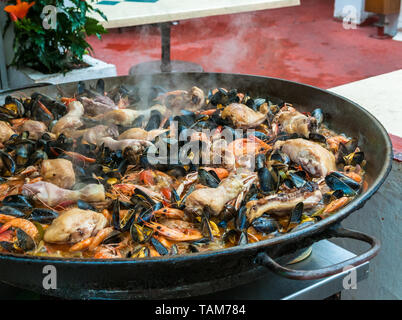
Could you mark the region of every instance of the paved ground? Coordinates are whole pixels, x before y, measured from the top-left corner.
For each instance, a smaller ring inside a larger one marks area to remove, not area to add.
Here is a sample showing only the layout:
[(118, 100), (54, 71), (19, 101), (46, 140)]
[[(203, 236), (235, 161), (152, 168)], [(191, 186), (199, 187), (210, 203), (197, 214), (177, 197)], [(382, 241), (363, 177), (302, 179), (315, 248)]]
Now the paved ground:
[[(205, 71), (244, 73), (273, 76), (298, 81), (324, 88), (328, 88), (392, 71), (402, 68), (402, 42), (390, 40), (378, 40), (368, 37), (376, 32), (375, 26), (370, 25), (351, 30), (344, 30), (341, 22), (333, 19), (333, 0), (302, 0), (301, 6), (241, 14), (220, 16), (183, 21), (172, 29), (172, 59), (192, 61), (201, 64)], [(123, 29), (123, 33), (113, 30), (100, 41), (93, 37), (89, 40), (95, 51), (95, 56), (107, 62), (116, 64), (119, 75), (127, 74), (130, 67), (135, 64), (160, 58), (160, 37), (158, 28), (154, 26), (143, 26)]]

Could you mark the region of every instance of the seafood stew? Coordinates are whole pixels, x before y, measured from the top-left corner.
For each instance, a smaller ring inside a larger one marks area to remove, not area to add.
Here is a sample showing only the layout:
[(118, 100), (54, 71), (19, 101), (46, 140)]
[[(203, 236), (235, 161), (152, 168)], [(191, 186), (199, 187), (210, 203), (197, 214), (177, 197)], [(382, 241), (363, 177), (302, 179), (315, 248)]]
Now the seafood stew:
[[(325, 116), (317, 105), (312, 113), (304, 113), (288, 103), (268, 96), (251, 96), (234, 88), (210, 88), (209, 92), (194, 86), (186, 90), (168, 91), (161, 87), (152, 87), (145, 103), (135, 90), (119, 86), (106, 90), (101, 79), (94, 88), (79, 84), (74, 95), (54, 99), (38, 92), (24, 98), (8, 97), (0, 110), (1, 167), (0, 251), (40, 256), (91, 258), (137, 258), (207, 251), (261, 241), (303, 228), (332, 215), (351, 201), (365, 188), (365, 157), (355, 138), (327, 129)], [(140, 103), (148, 105), (146, 109), (137, 108)]]

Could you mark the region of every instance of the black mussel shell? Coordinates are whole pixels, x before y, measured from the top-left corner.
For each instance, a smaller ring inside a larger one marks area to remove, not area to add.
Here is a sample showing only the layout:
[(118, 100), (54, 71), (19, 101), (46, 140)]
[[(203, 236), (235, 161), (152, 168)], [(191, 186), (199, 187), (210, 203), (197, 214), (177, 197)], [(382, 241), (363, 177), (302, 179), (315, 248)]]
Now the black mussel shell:
[(33, 207), (29, 200), (24, 196), (22, 195), (11, 195), (6, 197), (5, 197), (2, 202), (3, 205), (9, 206), (20, 209), (24, 210), (25, 209), (30, 209)]
[(301, 221), (302, 214), (304, 209), (304, 205), (303, 202), (299, 202), (294, 208), (291, 213), (290, 220), (289, 219), (289, 224), (299, 224)]
[(213, 172), (202, 169), (199, 169), (198, 172), (198, 180), (201, 184), (211, 188), (217, 188), (219, 185), (220, 181), (211, 173)]
[(241, 232), (239, 238), (238, 245), (244, 245), (248, 243), (248, 235), (246, 231), (245, 230)]
[(326, 143), (326, 138), (322, 135), (318, 133), (310, 132), (309, 135), (309, 140), (311, 140), (322, 143)]
[(130, 228), (130, 234), (134, 243), (138, 243), (143, 244), (149, 241), (152, 237), (153, 233), (153, 229), (149, 228), (148, 227), (139, 225), (140, 224), (133, 223)]
[(258, 170), (258, 176), (259, 180), (260, 188), (263, 193), (268, 193), (274, 190), (274, 180), (269, 170), (265, 167), (264, 167)]
[(58, 213), (52, 210), (44, 208), (34, 208), (29, 216), (29, 219), (44, 224), (48, 224), (52, 223), (53, 220), (58, 217)]
[(326, 183), (330, 189), (335, 191), (339, 190), (343, 191), (344, 195), (349, 196), (353, 196), (357, 194), (360, 189), (361, 185), (352, 179), (346, 176), (341, 173), (334, 171), (327, 175), (325, 178)]
[(246, 206), (242, 206), (239, 210), (235, 221), (235, 226), (237, 230), (242, 231), (246, 230), (248, 227), (249, 226), (246, 213), (247, 209)]
[(318, 125), (322, 123), (324, 119), (324, 116), (322, 110), (323, 109), (317, 108), (310, 114), (317, 120), (317, 123)]
[(257, 154), (255, 160), (255, 167), (256, 171), (257, 171), (265, 167), (266, 158), (265, 154), (261, 153), (259, 154)]
[(305, 180), (299, 175), (295, 173), (288, 173), (288, 175), (294, 186), (299, 189), (300, 188), (304, 187), (306, 185), (307, 181)]
[(14, 174), (16, 169), (16, 164), (12, 157), (7, 153), (3, 151), (0, 150), (0, 156), (4, 167), (2, 171), (3, 171), (3, 175), (5, 175), (10, 176)]
[(0, 214), (8, 215), (20, 218), (25, 217), (25, 214), (16, 208), (11, 206), (4, 205), (0, 207)]
[(279, 225), (278, 221), (270, 217), (265, 216), (261, 216), (261, 217), (254, 219), (251, 224), (253, 228), (259, 232), (260, 232), (268, 234), (276, 231), (279, 229)]
[(90, 204), (82, 200), (78, 200), (77, 203), (78, 208), (83, 210), (87, 210), (96, 211), (94, 207)]
[(169, 251), (160, 241), (153, 237), (151, 237), (150, 241), (151, 243), (159, 254), (163, 256), (164, 255), (168, 255), (169, 253)]
[(161, 123), (163, 118), (162, 114), (158, 111), (156, 110), (152, 110), (150, 118), (145, 128), (146, 131), (150, 131), (156, 129), (158, 129)]
[(24, 251), (28, 251), (33, 250), (36, 246), (36, 245), (33, 239), (26, 233), (21, 229), (17, 228), (16, 235), (17, 240), (16, 242), (16, 246)]

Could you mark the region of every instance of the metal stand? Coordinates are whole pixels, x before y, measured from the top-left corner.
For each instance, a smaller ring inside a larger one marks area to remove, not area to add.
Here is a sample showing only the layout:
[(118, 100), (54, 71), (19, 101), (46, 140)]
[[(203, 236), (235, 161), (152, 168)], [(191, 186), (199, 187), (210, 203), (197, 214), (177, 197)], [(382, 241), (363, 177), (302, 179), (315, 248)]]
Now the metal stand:
[(204, 72), (201, 66), (192, 62), (180, 61), (177, 60), (171, 61), (170, 56), (171, 34), (171, 22), (168, 22), (159, 24), (161, 31), (161, 61), (152, 61), (141, 63), (130, 68), (129, 74), (132, 75), (142, 73), (149, 73), (172, 72)]
[(386, 24), (385, 18), (386, 18), (384, 14), (379, 14), (379, 20), (375, 25), (377, 28), (377, 34), (370, 35), (370, 37), (381, 40), (385, 39), (389, 39), (392, 38), (391, 36), (384, 33), (384, 29)]

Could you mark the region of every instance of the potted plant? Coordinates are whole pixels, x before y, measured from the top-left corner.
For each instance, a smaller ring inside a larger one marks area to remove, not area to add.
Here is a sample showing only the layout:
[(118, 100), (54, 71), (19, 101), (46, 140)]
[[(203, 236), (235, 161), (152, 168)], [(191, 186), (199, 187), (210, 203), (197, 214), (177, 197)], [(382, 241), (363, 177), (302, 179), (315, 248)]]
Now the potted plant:
[(97, 13), (106, 20), (105, 16), (100, 10), (93, 7), (87, 0), (36, 0), (31, 2), (22, 0), (8, 0), (4, 10), (9, 15), (8, 26), (13, 26), (14, 34), (12, 60), (8, 71), (10, 86), (16, 87), (30, 83), (43, 82), (60, 83), (106, 76), (116, 76), (116, 67), (97, 60), (87, 54), (93, 49), (86, 40), (87, 36), (96, 35), (99, 39), (106, 31), (96, 18), (90, 17), (90, 13)]

